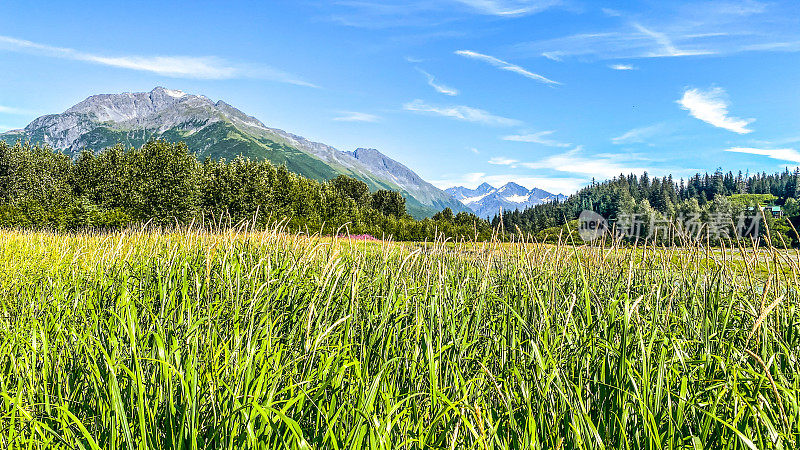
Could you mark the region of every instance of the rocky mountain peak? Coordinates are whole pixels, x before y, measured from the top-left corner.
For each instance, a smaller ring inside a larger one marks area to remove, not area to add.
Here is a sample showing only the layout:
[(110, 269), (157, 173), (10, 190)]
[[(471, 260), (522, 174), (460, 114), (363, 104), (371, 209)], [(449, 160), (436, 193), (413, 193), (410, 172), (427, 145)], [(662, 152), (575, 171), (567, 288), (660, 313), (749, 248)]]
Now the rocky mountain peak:
[(382, 156), (382, 154), (377, 150), (373, 148), (358, 148), (353, 151), (353, 155), (357, 158), (379, 157), (378, 155)]
[(352, 152), (341, 151), (319, 142), (314, 142), (282, 130), (267, 127), (261, 122), (223, 101), (213, 101), (207, 97), (161, 87), (157, 87), (148, 92), (93, 95), (68, 109), (64, 113), (41, 116), (20, 131), (0, 133), (0, 140), (15, 142), (19, 139), (42, 143), (74, 155), (83, 149), (98, 150), (121, 143), (126, 146), (141, 146), (150, 139), (164, 139), (184, 142), (201, 157), (233, 159), (238, 156), (268, 160), (276, 164), (283, 165), (296, 173), (320, 180), (330, 179), (340, 174), (356, 177), (367, 183), (371, 189), (391, 189), (401, 192), (408, 200), (409, 211), (419, 216), (430, 215), (446, 207), (459, 211), (468, 209), (445, 193), (428, 183), (407, 167), (372, 148), (360, 148)]
[(235, 115), (243, 117), (242, 122), (256, 121), (232, 107), (221, 111), (211, 100), (204, 96), (188, 94), (182, 91), (157, 87), (149, 92), (93, 95), (71, 107), (61, 114), (48, 115), (37, 118), (25, 128), (24, 133), (35, 140), (41, 141), (58, 149), (73, 152), (95, 145), (97, 141), (89, 136), (99, 128), (110, 130), (114, 132), (125, 132), (129, 130), (141, 130), (149, 134), (158, 134), (177, 127), (190, 131), (221, 120), (234, 120), (229, 117)]
[(507, 196), (515, 196), (528, 195), (529, 190), (523, 186), (513, 182), (509, 182), (496, 191), (500, 194)]
[(489, 184), (485, 182), (483, 182), (483, 183), (479, 185), (475, 191), (482, 194), (485, 193), (491, 192), (496, 190), (494, 187)]
[(449, 188), (444, 190), (456, 200), (471, 208), (479, 217), (490, 218), (499, 212), (501, 208), (505, 211), (521, 210), (534, 205), (555, 201), (564, 201), (567, 197), (561, 194), (555, 195), (538, 188), (528, 189), (514, 182), (509, 182), (497, 190), (487, 183), (483, 183), (475, 189), (469, 189), (461, 186)]
[(377, 150), (372, 148), (358, 148), (351, 153), (355, 159), (369, 168), (373, 171), (385, 173), (395, 181), (402, 185), (411, 183), (416, 184), (424, 181), (413, 171), (404, 165), (388, 157)]
[(168, 109), (172, 108), (179, 103), (189, 102), (210, 103), (206, 97), (190, 95), (178, 90), (172, 90), (161, 87), (157, 87), (149, 92), (94, 95), (66, 110), (64, 114), (79, 114), (86, 115), (99, 122), (113, 122), (120, 123), (141, 120)]

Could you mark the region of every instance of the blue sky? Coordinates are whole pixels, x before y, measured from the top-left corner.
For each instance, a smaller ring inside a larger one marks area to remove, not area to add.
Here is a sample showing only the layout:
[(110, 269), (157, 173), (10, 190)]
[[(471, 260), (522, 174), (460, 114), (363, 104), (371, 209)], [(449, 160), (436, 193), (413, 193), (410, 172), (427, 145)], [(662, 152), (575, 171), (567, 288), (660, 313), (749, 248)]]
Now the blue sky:
[(686, 177), (697, 171), (734, 170), (772, 172), (800, 164), (800, 2), (740, 0), (693, 2), (660, 1), (500, 0), (377, 1), (373, 0), (250, 2), (138, 2), (136, 7), (103, 1), (66, 2), (5, 0), (0, 6), (0, 130), (23, 127), (38, 115), (60, 112), (92, 94), (149, 90), (159, 85), (226, 101), (266, 123), (342, 149), (373, 147), (402, 162), (438, 186), (517, 183), (567, 194), (591, 181), (631, 172)]

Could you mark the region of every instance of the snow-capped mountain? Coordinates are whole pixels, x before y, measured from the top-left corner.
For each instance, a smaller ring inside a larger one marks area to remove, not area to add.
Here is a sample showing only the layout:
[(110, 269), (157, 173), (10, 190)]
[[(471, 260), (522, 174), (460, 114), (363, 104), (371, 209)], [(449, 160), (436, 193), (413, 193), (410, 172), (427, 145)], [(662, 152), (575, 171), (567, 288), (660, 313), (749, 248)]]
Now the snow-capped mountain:
[(445, 190), (445, 192), (449, 193), (453, 198), (466, 205), (479, 201), (496, 190), (493, 187), (486, 183), (482, 183), (477, 189), (473, 190), (463, 187), (452, 187)]
[(386, 189), (398, 191), (406, 197), (408, 211), (416, 217), (429, 216), (447, 207), (456, 211), (469, 210), (442, 190), (428, 183), (407, 167), (373, 149), (358, 149), (352, 152), (341, 151), (325, 144), (314, 142), (282, 130), (268, 127), (258, 120), (222, 101), (213, 101), (205, 96), (157, 87), (149, 92), (93, 95), (60, 114), (45, 115), (36, 119), (23, 129), (0, 133), (0, 140), (12, 143), (20, 140), (46, 144), (73, 155), (84, 149), (98, 151), (117, 144), (138, 147), (155, 137), (174, 142), (183, 141), (199, 158), (230, 159), (242, 156), (286, 166), (291, 171), (313, 179), (326, 180), (343, 174), (365, 181), (371, 190)]
[(567, 196), (560, 194), (552, 194), (539, 188), (528, 189), (516, 183), (511, 182), (497, 189), (486, 183), (482, 184), (473, 190), (461, 186), (445, 189), (452, 197), (473, 210), (478, 216), (489, 219), (501, 211), (511, 211), (549, 202), (566, 200)]

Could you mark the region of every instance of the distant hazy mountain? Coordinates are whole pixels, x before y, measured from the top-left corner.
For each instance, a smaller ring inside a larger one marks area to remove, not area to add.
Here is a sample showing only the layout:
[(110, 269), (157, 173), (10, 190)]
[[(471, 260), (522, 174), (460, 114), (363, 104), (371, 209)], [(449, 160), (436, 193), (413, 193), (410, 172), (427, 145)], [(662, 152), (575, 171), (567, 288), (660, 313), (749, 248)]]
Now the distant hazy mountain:
[(474, 190), (459, 186), (446, 189), (446, 192), (466, 206), (470, 207), (479, 217), (491, 218), (499, 212), (501, 208), (505, 211), (521, 210), (527, 207), (556, 200), (561, 201), (566, 200), (567, 196), (561, 194), (555, 195), (537, 188), (529, 190), (521, 185), (511, 182), (498, 189), (484, 182)]
[(367, 183), (371, 190), (388, 189), (399, 191), (406, 197), (408, 210), (416, 217), (428, 216), (446, 207), (456, 210), (469, 210), (446, 193), (425, 181), (405, 166), (373, 149), (358, 149), (352, 152), (345, 152), (281, 130), (267, 127), (263, 123), (222, 101), (215, 102), (206, 97), (158, 87), (150, 92), (94, 95), (61, 113), (39, 117), (22, 130), (13, 130), (0, 135), (0, 140), (13, 143), (20, 139), (48, 144), (73, 155), (83, 149), (99, 150), (119, 143), (137, 147), (154, 138), (184, 142), (200, 157), (223, 158), (230, 160), (240, 155), (254, 159), (264, 159), (279, 165), (286, 165), (289, 170), (313, 179), (326, 180), (344, 174), (357, 178)]

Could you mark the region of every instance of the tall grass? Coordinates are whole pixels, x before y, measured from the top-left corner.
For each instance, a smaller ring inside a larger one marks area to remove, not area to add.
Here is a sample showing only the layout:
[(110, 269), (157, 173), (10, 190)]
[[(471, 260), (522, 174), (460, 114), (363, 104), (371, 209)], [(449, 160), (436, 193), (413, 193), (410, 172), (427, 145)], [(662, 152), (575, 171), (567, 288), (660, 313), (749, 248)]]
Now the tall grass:
[(286, 235), (277, 228), (269, 231), (185, 232), (130, 231), (111, 234), (58, 235), (0, 230), (0, 448), (239, 448), (346, 449), (445, 448), (508, 449), (525, 448), (793, 448), (800, 444), (799, 330), (797, 255), (771, 250), (710, 251), (699, 247), (678, 249), (573, 247), (567, 245), (434, 243), (417, 245)]

